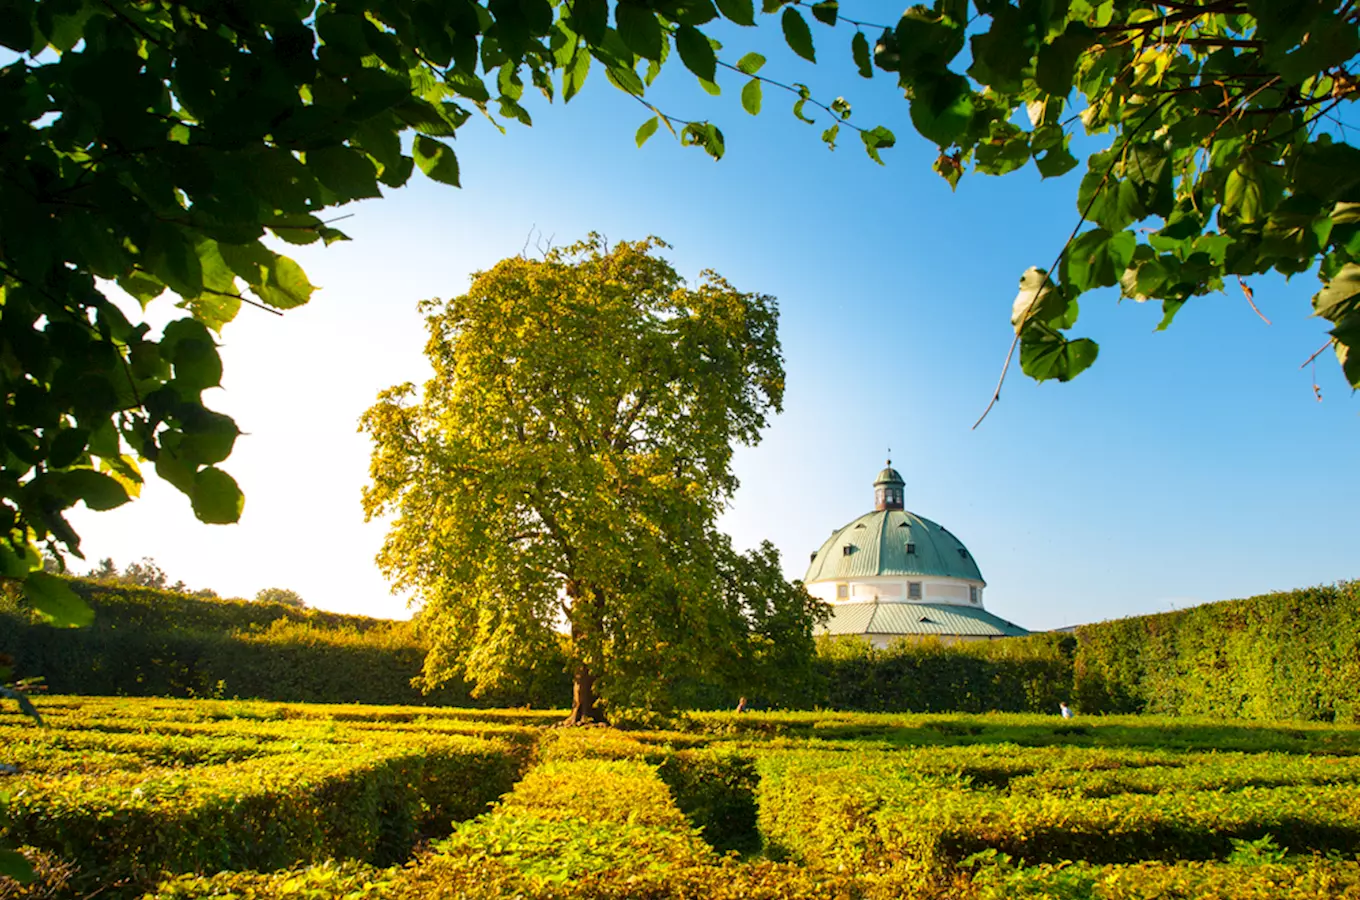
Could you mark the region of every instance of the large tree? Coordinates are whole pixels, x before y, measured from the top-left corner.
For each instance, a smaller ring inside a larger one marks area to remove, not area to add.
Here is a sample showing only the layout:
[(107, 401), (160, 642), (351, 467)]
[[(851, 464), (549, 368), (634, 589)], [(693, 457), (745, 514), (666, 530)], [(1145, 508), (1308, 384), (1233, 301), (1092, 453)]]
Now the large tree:
[[(1360, 386), (1360, 149), (1349, 145), (1343, 113), (1359, 95), (1360, 7), (1352, 0), (939, 0), (875, 25), (827, 0), (694, 0), (0, 0), (0, 183), (0, 437), (0, 577), (24, 580), (30, 599), (60, 622), (79, 623), (90, 613), (42, 567), (41, 544), (78, 553), (79, 539), (62, 514), (76, 503), (107, 510), (137, 495), (143, 462), (185, 493), (204, 522), (235, 522), (244, 498), (222, 468), (239, 432), (231, 419), (205, 407), (201, 394), (221, 379), (214, 335), (247, 303), (280, 312), (308, 301), (313, 289), (300, 267), (262, 240), (302, 243), (343, 239), (322, 217), (332, 207), (404, 184), (414, 170), (457, 185), (458, 165), (447, 141), (473, 114), (530, 124), (525, 88), (570, 101), (594, 71), (648, 108), (639, 143), (665, 125), (684, 143), (721, 157), (725, 138), (713, 122), (655, 108), (647, 91), (663, 67), (685, 66), (713, 93), (723, 80), (739, 84), (742, 107), (757, 114), (767, 91), (786, 91), (799, 118), (822, 124), (829, 145), (854, 128), (874, 159), (897, 139), (891, 131), (854, 122), (848, 102), (818, 97), (757, 54), (734, 51), (741, 33), (725, 26), (775, 22), (793, 53), (812, 62), (835, 37), (865, 79), (886, 71), (905, 95), (913, 128), (941, 149), (934, 168), (952, 183), (968, 171), (1001, 175), (1033, 163), (1048, 178), (1079, 166), (1069, 147), (1077, 128), (1102, 141), (1080, 180), (1075, 232), (1050, 265), (1026, 273), (1013, 317), (1022, 368), (1034, 378), (1070, 379), (1095, 360), (1095, 343), (1067, 338), (1083, 291), (1117, 285), (1125, 297), (1163, 302), (1166, 323), (1192, 298), (1242, 279), (1270, 270), (1293, 274), (1315, 269), (1323, 283), (1312, 309), (1331, 323), (1330, 341), (1351, 384)], [(110, 282), (145, 304), (169, 293), (186, 314), (156, 335), (108, 300)]]
[[(571, 721), (595, 719), (600, 696), (618, 705), (652, 705), (669, 679), (752, 660), (751, 678), (762, 677), (749, 644), (759, 643), (765, 596), (743, 599), (779, 562), (770, 549), (739, 559), (713, 524), (737, 483), (730, 469), (733, 446), (756, 443), (769, 413), (780, 408), (784, 379), (773, 298), (738, 291), (712, 271), (691, 289), (656, 251), (665, 245), (654, 239), (613, 245), (594, 237), (536, 260), (516, 257), (477, 275), (464, 296), (423, 304), (430, 336), (426, 349), (434, 374), (419, 395), (410, 383), (387, 390), (361, 420), (374, 445), (365, 509), (369, 517), (394, 516), (378, 561), (397, 589), (412, 590), (423, 605), (422, 622), (435, 639), (424, 670), (430, 685), (458, 675), (485, 690), (531, 665), (564, 626), (576, 685)], [(805, 645), (814, 607), (799, 588), (790, 603)]]

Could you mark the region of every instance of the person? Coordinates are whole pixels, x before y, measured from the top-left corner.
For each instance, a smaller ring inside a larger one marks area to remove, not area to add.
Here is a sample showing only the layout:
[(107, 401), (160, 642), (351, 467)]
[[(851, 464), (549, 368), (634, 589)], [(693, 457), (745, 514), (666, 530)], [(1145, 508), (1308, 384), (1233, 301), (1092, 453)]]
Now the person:
[(1065, 719), (1069, 719), (1073, 717), (1073, 713), (1072, 710), (1066, 702), (1063, 700), (1060, 704), (1060, 710), (1061, 716)]

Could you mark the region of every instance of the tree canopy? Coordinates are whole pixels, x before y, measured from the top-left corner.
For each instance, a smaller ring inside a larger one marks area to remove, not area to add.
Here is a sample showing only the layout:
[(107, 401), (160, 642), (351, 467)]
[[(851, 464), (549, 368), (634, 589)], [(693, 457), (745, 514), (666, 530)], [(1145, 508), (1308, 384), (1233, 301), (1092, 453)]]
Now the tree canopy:
[[(665, 65), (685, 67), (712, 93), (735, 78), (744, 110), (760, 113), (765, 90), (786, 92), (799, 119), (820, 125), (828, 145), (852, 129), (875, 161), (897, 138), (887, 127), (857, 124), (845, 99), (818, 98), (791, 77), (774, 77), (759, 54), (730, 52), (714, 35), (736, 44), (740, 27), (775, 21), (793, 54), (816, 62), (834, 40), (865, 78), (886, 74), (904, 94), (913, 128), (941, 149), (934, 168), (953, 184), (968, 171), (1002, 175), (1033, 163), (1045, 178), (1075, 169), (1074, 129), (1097, 136), (1077, 189), (1077, 228), (1053, 264), (1026, 272), (1012, 316), (1022, 369), (1035, 379), (1071, 379), (1095, 361), (1095, 343), (1069, 337), (1083, 292), (1116, 285), (1125, 297), (1162, 302), (1165, 325), (1193, 297), (1217, 290), (1267, 271), (1321, 276), (1312, 311), (1331, 323), (1330, 342), (1351, 385), (1360, 381), (1360, 152), (1348, 143), (1343, 111), (1359, 96), (1360, 10), (1352, 0), (1016, 0), (942, 0), (909, 8), (897, 21), (869, 23), (829, 0), (669, 0), (174, 0), (0, 0), (0, 220), (0, 375), (5, 397), (0, 449), (0, 576), (25, 581), (29, 598), (56, 621), (78, 625), (89, 613), (42, 565), (41, 545), (79, 554), (79, 538), (63, 515), (75, 503), (110, 510), (138, 494), (144, 462), (186, 494), (203, 522), (236, 522), (244, 497), (222, 464), (239, 433), (235, 423), (202, 402), (222, 375), (214, 336), (246, 304), (277, 312), (308, 302), (314, 287), (277, 245), (344, 239), (323, 217), (327, 209), (404, 184), (415, 171), (456, 186), (460, 172), (448, 139), (474, 115), (530, 124), (526, 89), (569, 102), (594, 71), (648, 108), (637, 142), (667, 126), (681, 142), (721, 158), (725, 137), (714, 122), (684, 120), (653, 105), (647, 90)], [(185, 314), (155, 335), (108, 298), (113, 283), (144, 305), (169, 293)]]
[(434, 639), (424, 670), (428, 685), (458, 676), (486, 691), (532, 667), (564, 625), (575, 682), (574, 721), (596, 718), (597, 695), (617, 706), (655, 706), (664, 701), (667, 682), (699, 671), (769, 683), (773, 674), (761, 665), (772, 641), (810, 655), (814, 600), (783, 582), (773, 547), (738, 557), (713, 523), (737, 485), (730, 466), (734, 444), (755, 444), (770, 412), (780, 409), (784, 379), (773, 298), (738, 291), (711, 271), (692, 289), (655, 252), (664, 245), (654, 239), (608, 247), (597, 236), (539, 259), (511, 258), (476, 276), (467, 294), (444, 302), (427, 300), (428, 356), (435, 373), (418, 396), (410, 383), (386, 390), (361, 421), (374, 444), (365, 508), (369, 517), (394, 516), (378, 562), (396, 589), (411, 590), (423, 605), (420, 621)]

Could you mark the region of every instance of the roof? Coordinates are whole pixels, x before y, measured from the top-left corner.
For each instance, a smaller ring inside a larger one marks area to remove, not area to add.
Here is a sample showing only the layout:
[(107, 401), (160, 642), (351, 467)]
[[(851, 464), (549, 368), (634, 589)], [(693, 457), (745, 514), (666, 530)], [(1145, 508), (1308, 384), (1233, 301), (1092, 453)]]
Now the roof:
[(875, 480), (874, 485), (877, 486), (883, 484), (905, 485), (903, 478), (891, 465), (890, 460), (888, 466), (881, 470)]
[(939, 604), (887, 602), (831, 603), (832, 615), (818, 632), (833, 635), (924, 635), (984, 637), (991, 638), (1024, 636), (1029, 634), (1028, 630), (979, 608)]
[[(813, 557), (804, 579), (804, 583), (888, 575), (953, 577), (985, 583), (973, 556), (951, 532), (936, 523), (904, 510), (877, 510), (861, 516), (832, 534)], [(909, 543), (914, 552), (907, 553)]]

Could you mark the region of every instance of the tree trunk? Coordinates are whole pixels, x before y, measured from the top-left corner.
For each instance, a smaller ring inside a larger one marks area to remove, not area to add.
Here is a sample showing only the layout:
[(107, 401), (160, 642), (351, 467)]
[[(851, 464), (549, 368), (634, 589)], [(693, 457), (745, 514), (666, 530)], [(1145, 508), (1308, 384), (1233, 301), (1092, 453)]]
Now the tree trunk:
[(597, 701), (595, 690), (595, 677), (584, 663), (578, 663), (574, 676), (572, 711), (562, 724), (570, 726), (587, 724), (598, 720), (596, 705)]

